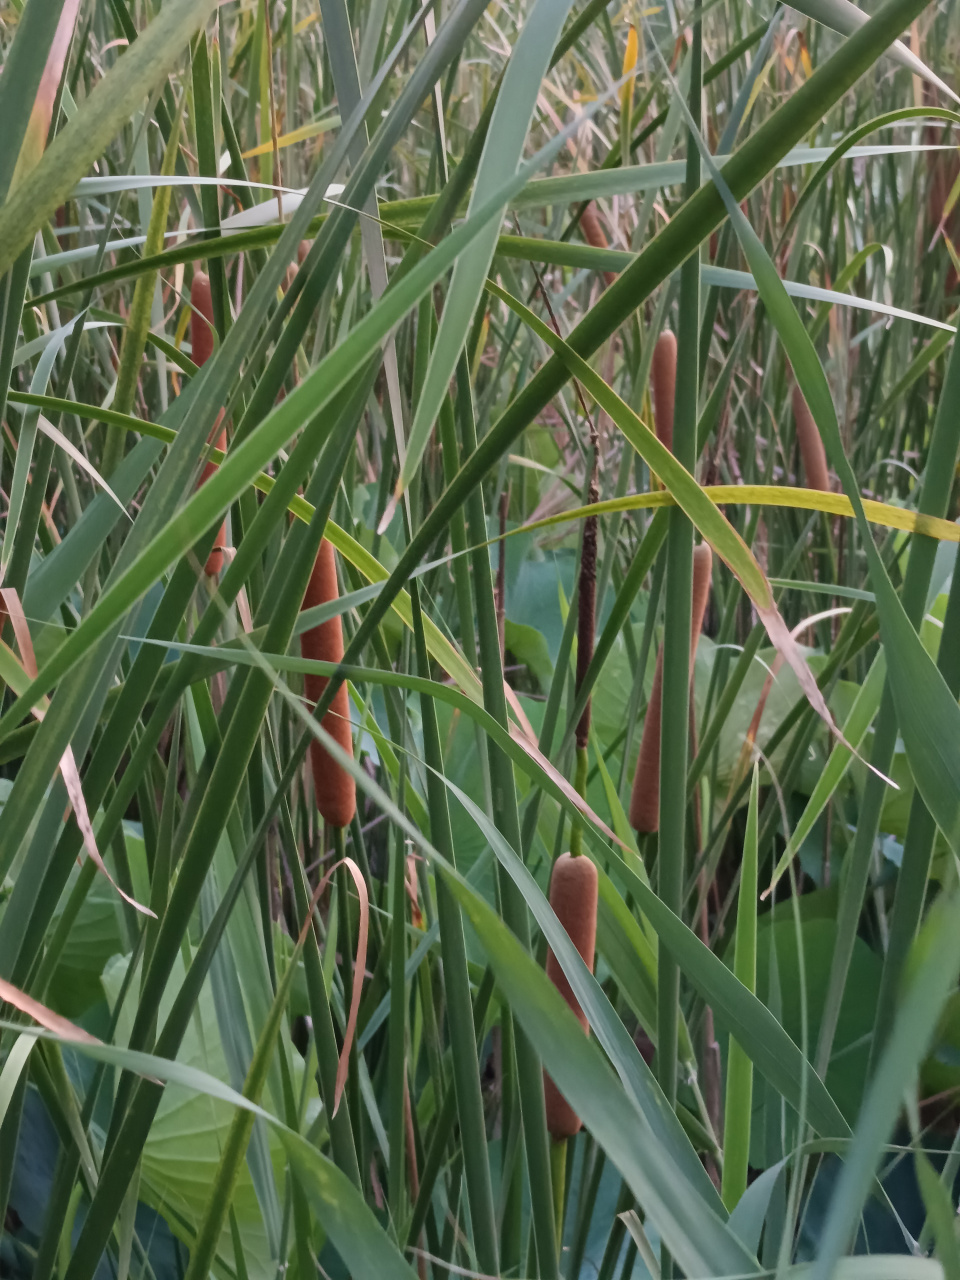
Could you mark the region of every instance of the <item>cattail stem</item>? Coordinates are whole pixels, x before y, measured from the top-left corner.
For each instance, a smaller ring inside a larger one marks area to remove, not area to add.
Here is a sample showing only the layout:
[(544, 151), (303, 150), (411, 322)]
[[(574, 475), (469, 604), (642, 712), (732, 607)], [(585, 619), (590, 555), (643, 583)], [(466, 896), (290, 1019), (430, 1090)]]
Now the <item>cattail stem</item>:
[[(576, 691), (579, 692), (593, 657), (595, 638), (596, 583), (597, 559), (597, 518), (590, 515), (584, 522), (582, 541), (578, 596), (578, 645), (576, 669)], [(591, 703), (588, 699), (576, 729), (576, 743), (578, 748), (587, 749), (591, 719)], [(595, 478), (590, 491), (590, 503), (598, 500), (598, 490)]]
[(499, 555), (495, 589), (495, 605), (500, 654), (502, 663), (505, 652), (506, 562), (506, 544), (505, 539), (509, 494), (505, 491), (500, 495), (499, 510)]
[[(578, 794), (585, 798), (586, 794), (589, 764), (587, 747), (578, 745), (576, 749), (576, 768), (574, 784)], [(571, 823), (571, 854), (575, 857), (582, 855), (582, 833), (583, 827), (582, 820), (578, 817), (574, 817)]]
[[(579, 694), (594, 655), (596, 620), (597, 539), (598, 528), (596, 516), (588, 516), (584, 522), (582, 540), (578, 586), (577, 647), (575, 694)], [(587, 699), (576, 728), (576, 766), (575, 785), (579, 795), (585, 797), (588, 773), (588, 747), (591, 718), (591, 699)], [(598, 502), (599, 440), (595, 423), (590, 421), (590, 437), (592, 452), (592, 468), (588, 493), (590, 504)], [(582, 819), (574, 817), (571, 824), (571, 853), (576, 857), (582, 854)]]
[(557, 1251), (559, 1256), (562, 1250), (562, 1245), (566, 1183), (567, 1143), (565, 1139), (551, 1141), (551, 1171), (557, 1238)]

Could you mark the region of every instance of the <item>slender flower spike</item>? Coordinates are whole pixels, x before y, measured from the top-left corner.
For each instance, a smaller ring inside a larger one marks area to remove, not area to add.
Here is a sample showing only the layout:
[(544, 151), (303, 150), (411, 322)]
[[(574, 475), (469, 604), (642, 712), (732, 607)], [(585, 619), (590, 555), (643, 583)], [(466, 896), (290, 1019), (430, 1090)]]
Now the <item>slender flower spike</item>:
[[(586, 241), (594, 248), (605, 249), (609, 247), (606, 236), (601, 226), (595, 203), (591, 200), (584, 209), (580, 217), (580, 227)], [(617, 279), (617, 272), (611, 271), (603, 271), (604, 282), (608, 287)]]
[[(598, 896), (598, 876), (595, 864), (587, 857), (565, 853), (557, 859), (552, 872), (549, 896), (551, 907), (587, 966), (593, 971), (595, 950)], [(580, 1118), (561, 1094), (548, 1074), (544, 1073), (545, 1102), (548, 1131), (556, 1141), (574, 1136), (581, 1128)], [(586, 1035), (589, 1031), (589, 1024), (553, 951), (548, 950), (546, 972), (579, 1021)]]
[[(309, 746), (317, 807), (321, 815), (330, 826), (341, 828), (350, 825), (356, 809), (356, 791), (354, 778), (334, 760), (321, 742), (315, 739)], [(339, 614), (301, 634), (301, 654), (306, 659), (340, 664), (344, 654), (341, 620)], [(312, 574), (306, 590), (302, 608), (309, 609), (336, 601), (339, 595), (333, 546), (325, 538), (321, 544)], [(322, 722), (323, 727), (344, 751), (352, 755), (353, 749), (347, 684), (340, 685)], [(307, 674), (304, 678), (305, 695), (312, 707), (321, 698), (329, 678), (318, 674)]]
[[(631, 826), (640, 833), (651, 833), (659, 830), (660, 744), (662, 712), (662, 669), (663, 653), (662, 646), (658, 654), (653, 684), (643, 731), (631, 798), (629, 814)], [(690, 664), (692, 676), (698, 642), (710, 594), (712, 569), (712, 551), (708, 544), (701, 544), (694, 549), (692, 599)]]

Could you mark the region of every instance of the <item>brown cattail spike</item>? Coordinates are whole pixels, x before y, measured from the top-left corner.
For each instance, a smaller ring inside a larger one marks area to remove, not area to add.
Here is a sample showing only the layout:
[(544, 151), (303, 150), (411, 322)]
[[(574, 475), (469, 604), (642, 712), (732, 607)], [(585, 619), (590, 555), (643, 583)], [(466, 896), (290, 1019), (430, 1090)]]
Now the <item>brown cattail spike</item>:
[(792, 403), (796, 430), (807, 488), (828, 492), (831, 487), (823, 440), (801, 390), (798, 385), (794, 385), (792, 393)]
[(658, 338), (654, 348), (651, 369), (651, 380), (655, 430), (660, 442), (672, 451), (677, 364), (677, 339), (670, 330), (665, 330)]
[[(553, 910), (585, 963), (592, 972), (595, 952), (598, 894), (598, 878), (596, 866), (585, 856), (575, 857), (565, 852), (556, 861), (551, 878), (549, 898)], [(556, 1141), (574, 1136), (581, 1127), (580, 1119), (561, 1094), (548, 1074), (544, 1073), (547, 1129)], [(585, 1033), (589, 1032), (589, 1024), (553, 951), (548, 950), (546, 972), (579, 1021)]]
[[(657, 659), (653, 683), (643, 730), (630, 802), (629, 815), (631, 826), (640, 833), (652, 833), (659, 829), (660, 743), (662, 708), (662, 670), (663, 652), (661, 647)], [(693, 570), (690, 661), (691, 677), (698, 643), (710, 594), (712, 567), (712, 552), (708, 544), (700, 544), (693, 552)]]
[(211, 287), (209, 277), (205, 272), (197, 271), (193, 277), (191, 288), (191, 345), (193, 362), (201, 368), (212, 355), (214, 347), (213, 314)]
[[(194, 363), (201, 367), (211, 356), (214, 348), (213, 313), (211, 289), (209, 278), (205, 272), (196, 271), (191, 286), (191, 346)], [(224, 522), (219, 528), (205, 567), (206, 575), (217, 575), (222, 571), (226, 541), (226, 526)], [(210, 437), (219, 450), (226, 451), (228, 442), (226, 429), (223, 425), (224, 413), (221, 409)], [(216, 470), (216, 463), (209, 461), (203, 467), (198, 487), (207, 481)]]
[(702, 543), (694, 548), (693, 556), (691, 628), (691, 676), (711, 590), (713, 553), (709, 544)]
[[(316, 738), (310, 745), (310, 754), (318, 812), (330, 826), (341, 828), (350, 825), (356, 809), (356, 791), (354, 778), (336, 762)], [(344, 653), (341, 619), (336, 616), (301, 634), (301, 653), (305, 659), (341, 663)], [(339, 597), (333, 545), (323, 539), (305, 595), (302, 608), (307, 609), (332, 602)], [(322, 722), (323, 728), (346, 753), (353, 754), (348, 691), (345, 681), (339, 687)], [(321, 697), (328, 683), (328, 677), (308, 673), (304, 678), (305, 695), (312, 708)]]
[[(585, 208), (580, 216), (580, 228), (588, 244), (595, 248), (604, 249), (608, 248), (608, 242), (601, 225), (595, 203), (591, 201)], [(603, 271), (605, 285), (609, 286), (617, 279), (617, 272)]]

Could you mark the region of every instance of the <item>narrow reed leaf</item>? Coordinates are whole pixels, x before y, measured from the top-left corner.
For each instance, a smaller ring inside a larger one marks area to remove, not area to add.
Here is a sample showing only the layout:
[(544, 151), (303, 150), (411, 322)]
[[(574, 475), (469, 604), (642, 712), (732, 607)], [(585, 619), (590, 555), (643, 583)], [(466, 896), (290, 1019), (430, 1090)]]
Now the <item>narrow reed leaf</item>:
[[(753, 1064), (739, 1043), (731, 1036), (728, 1052), (724, 1119), (724, 1152), (722, 1194), (727, 1209), (732, 1212), (741, 1199), (747, 1187), (753, 1100)], [(741, 864), (733, 974), (746, 990), (755, 993), (757, 947), (758, 829), (759, 766), (755, 763), (752, 777)]]

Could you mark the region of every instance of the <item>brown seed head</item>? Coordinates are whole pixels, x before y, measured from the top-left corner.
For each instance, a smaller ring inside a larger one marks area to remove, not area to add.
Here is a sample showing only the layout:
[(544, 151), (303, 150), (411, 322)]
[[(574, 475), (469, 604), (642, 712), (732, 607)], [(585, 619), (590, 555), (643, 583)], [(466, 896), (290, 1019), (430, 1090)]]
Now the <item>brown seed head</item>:
[(691, 629), (691, 673), (711, 591), (713, 554), (709, 544), (702, 543), (695, 547), (693, 554)]
[(792, 403), (797, 437), (800, 448), (806, 487), (827, 492), (831, 489), (830, 479), (823, 441), (808, 405), (799, 386), (794, 385), (792, 393)]
[(655, 429), (660, 442), (672, 451), (677, 363), (677, 340), (671, 330), (664, 330), (657, 339), (652, 359), (651, 378)]
[(630, 824), (639, 834), (658, 831), (659, 815), (660, 746), (662, 691), (662, 647), (658, 653), (652, 687), (645, 718), (631, 796), (629, 811)]
[(192, 358), (197, 367), (202, 367), (211, 356), (214, 348), (213, 313), (211, 289), (209, 277), (205, 272), (199, 271), (194, 273), (191, 288), (191, 340)]
[[(598, 894), (598, 878), (596, 866), (589, 858), (565, 853), (557, 859), (552, 872), (549, 895), (551, 906), (588, 968), (593, 971), (595, 950)], [(581, 1121), (545, 1071), (544, 1076), (547, 1128), (553, 1138), (558, 1140), (574, 1136), (581, 1128)], [(546, 969), (548, 975), (579, 1021), (585, 1033), (589, 1032), (589, 1024), (553, 951), (548, 949)]]
[[(653, 683), (642, 735), (629, 808), (629, 819), (632, 827), (640, 833), (652, 833), (659, 829), (660, 745), (662, 710), (662, 672), (663, 654), (662, 646), (658, 654)], [(692, 676), (697, 647), (710, 595), (712, 567), (712, 550), (706, 543), (694, 548), (691, 619), (690, 668)]]
[[(588, 244), (595, 248), (608, 249), (608, 242), (600, 222), (595, 203), (591, 201), (585, 208), (580, 217), (580, 228)], [(604, 271), (603, 275), (606, 286), (610, 285), (617, 279), (617, 272)]]
[[(309, 746), (317, 807), (321, 815), (330, 826), (343, 828), (350, 824), (356, 809), (356, 791), (354, 778), (337, 763), (319, 741), (313, 740)], [(336, 600), (339, 594), (333, 545), (323, 538), (301, 608), (308, 609)], [(306, 659), (340, 663), (344, 654), (341, 619), (337, 616), (301, 634), (301, 654)], [(344, 751), (352, 755), (353, 749), (347, 685), (343, 681), (322, 721), (323, 727)], [(312, 708), (322, 695), (329, 680), (325, 676), (307, 674), (304, 678), (305, 695)]]

